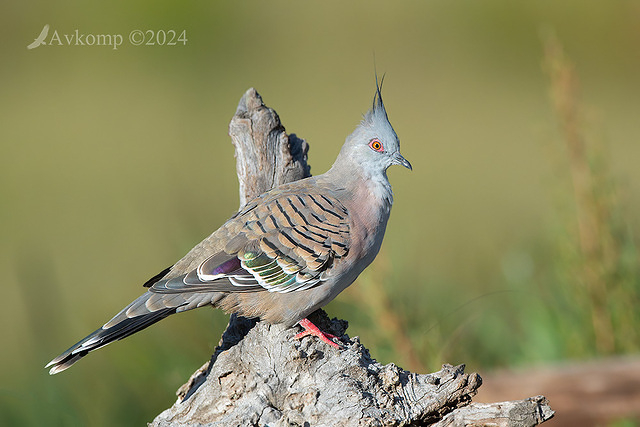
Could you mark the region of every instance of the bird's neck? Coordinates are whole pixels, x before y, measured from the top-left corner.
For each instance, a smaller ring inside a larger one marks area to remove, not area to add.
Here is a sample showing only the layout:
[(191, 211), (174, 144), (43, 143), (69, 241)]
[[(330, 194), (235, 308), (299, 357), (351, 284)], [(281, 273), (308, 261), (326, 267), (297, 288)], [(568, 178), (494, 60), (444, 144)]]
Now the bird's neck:
[[(393, 202), (393, 192), (385, 170), (368, 170), (358, 163), (350, 161), (335, 162), (331, 169), (325, 173), (329, 179), (353, 194), (358, 190), (365, 190), (371, 199), (367, 203), (375, 204), (379, 204), (383, 209), (390, 208)], [(363, 192), (357, 191), (361, 194)]]

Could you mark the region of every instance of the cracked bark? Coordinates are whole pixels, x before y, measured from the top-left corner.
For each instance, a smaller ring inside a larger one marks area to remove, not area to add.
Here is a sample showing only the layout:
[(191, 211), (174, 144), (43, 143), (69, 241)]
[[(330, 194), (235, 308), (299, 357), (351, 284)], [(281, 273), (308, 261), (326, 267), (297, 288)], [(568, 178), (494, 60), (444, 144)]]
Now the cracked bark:
[[(194, 425), (211, 426), (307, 426), (423, 425), (448, 426), (486, 425), (509, 426), (534, 426), (554, 415), (543, 396), (518, 401), (489, 404), (470, 403), (483, 381), (477, 373), (464, 373), (464, 366), (443, 365), (440, 371), (429, 374), (419, 374), (406, 371), (392, 363), (384, 366), (373, 359), (357, 337), (346, 336), (347, 321), (330, 318), (320, 309), (310, 319), (323, 330), (341, 337), (344, 349), (335, 349), (312, 337), (293, 340), (296, 330), (232, 315), (228, 326), (210, 361), (201, 367), (178, 391), (178, 400), (174, 405), (157, 416), (150, 425), (157, 427)], [(229, 133), (236, 148), (237, 171), (240, 184), (240, 205), (276, 185), (310, 176), (310, 169), (307, 163), (308, 143), (292, 134), (287, 135), (276, 112), (264, 105), (261, 98), (254, 89), (249, 89), (242, 98), (229, 127)]]

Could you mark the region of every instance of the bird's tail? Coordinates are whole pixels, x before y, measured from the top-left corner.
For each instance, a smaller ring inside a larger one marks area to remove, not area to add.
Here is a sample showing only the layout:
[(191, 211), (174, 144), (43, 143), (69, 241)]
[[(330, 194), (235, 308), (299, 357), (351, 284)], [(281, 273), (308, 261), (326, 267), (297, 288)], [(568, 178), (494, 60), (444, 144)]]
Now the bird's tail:
[(47, 364), (46, 367), (52, 367), (48, 372), (52, 375), (64, 371), (90, 352), (142, 330), (172, 314), (176, 313), (181, 307), (170, 304), (153, 311), (148, 308), (148, 303), (155, 295), (148, 292), (140, 297), (129, 305), (103, 326), (84, 338)]

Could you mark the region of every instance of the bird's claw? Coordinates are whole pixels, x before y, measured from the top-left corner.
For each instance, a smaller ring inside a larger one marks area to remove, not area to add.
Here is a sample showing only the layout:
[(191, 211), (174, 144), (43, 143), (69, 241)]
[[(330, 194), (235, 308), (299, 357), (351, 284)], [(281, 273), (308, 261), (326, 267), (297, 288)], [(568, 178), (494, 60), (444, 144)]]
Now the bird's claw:
[(294, 339), (300, 339), (306, 336), (312, 335), (317, 337), (324, 342), (335, 348), (339, 349), (343, 347), (343, 346), (331, 340), (340, 338), (339, 337), (322, 331), (314, 324), (306, 318), (299, 322), (299, 325), (303, 327), (305, 330), (295, 335)]

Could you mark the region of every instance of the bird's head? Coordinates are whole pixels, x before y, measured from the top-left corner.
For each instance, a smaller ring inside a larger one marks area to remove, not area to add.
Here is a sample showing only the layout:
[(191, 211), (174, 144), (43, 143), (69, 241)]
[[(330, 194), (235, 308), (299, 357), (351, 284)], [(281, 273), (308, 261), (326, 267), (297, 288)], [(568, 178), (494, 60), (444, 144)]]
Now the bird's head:
[(412, 166), (400, 153), (400, 143), (397, 135), (389, 121), (382, 98), (381, 89), (384, 76), (379, 85), (376, 78), (376, 90), (373, 101), (372, 108), (364, 115), (363, 119), (356, 129), (347, 139), (341, 151), (341, 156), (361, 165), (364, 170), (374, 173), (384, 173), (388, 167), (396, 164), (401, 165), (411, 170)]

